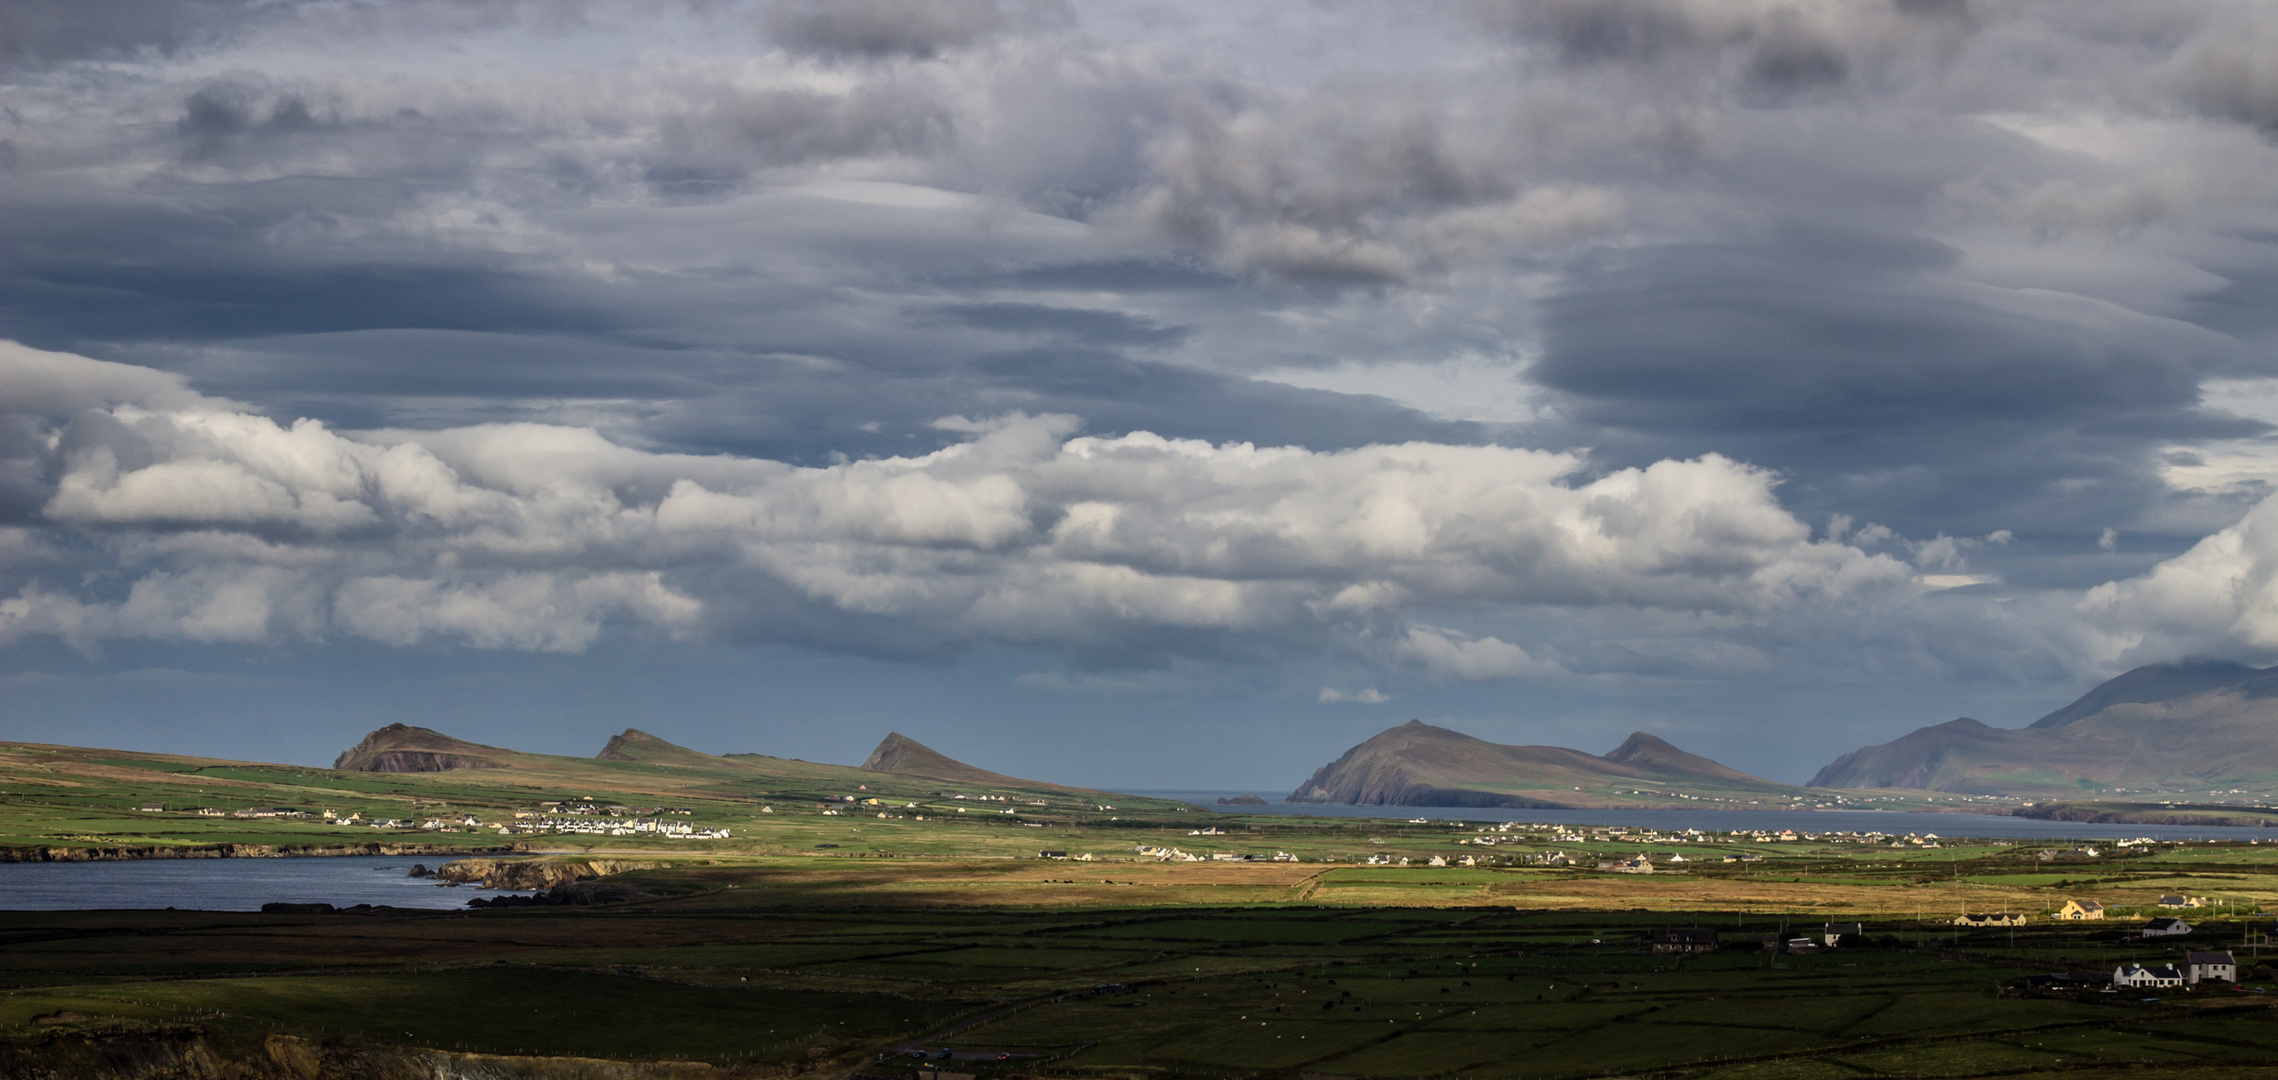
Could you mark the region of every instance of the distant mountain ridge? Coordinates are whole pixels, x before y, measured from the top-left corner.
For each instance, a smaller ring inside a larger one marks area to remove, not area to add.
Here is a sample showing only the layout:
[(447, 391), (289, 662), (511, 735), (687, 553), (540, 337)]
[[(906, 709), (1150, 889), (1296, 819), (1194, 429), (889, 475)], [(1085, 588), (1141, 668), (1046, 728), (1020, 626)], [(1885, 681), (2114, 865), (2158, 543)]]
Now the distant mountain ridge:
[(1703, 800), (1745, 801), (1745, 796), (1787, 798), (1801, 791), (1796, 787), (1758, 778), (1680, 749), (1658, 737), (1637, 731), (1605, 757), (1561, 747), (1503, 745), (1414, 720), (1367, 739), (1319, 770), (1284, 801), (1291, 803), (1534, 808), (1572, 808), (1651, 805), (1703, 805)]
[(2278, 668), (2259, 669), (2217, 660), (2141, 666), (2106, 682), (2022, 729), (1994, 728), (1966, 717), (1919, 729), (1890, 742), (1845, 753), (1817, 772), (1810, 784), (1829, 788), (1911, 788), (1979, 795), (2080, 797), (2090, 792), (2234, 793), (2266, 797), (2278, 794)]
[[(397, 723), (378, 728), (334, 761), (335, 770), (396, 773), (428, 773), (467, 769), (511, 769), (534, 774), (572, 772), (597, 766), (613, 767), (611, 775), (622, 775), (628, 767), (656, 767), (745, 779), (768, 777), (813, 781), (839, 779), (852, 788), (867, 774), (887, 773), (960, 784), (1042, 791), (1084, 791), (1089, 790), (1010, 776), (960, 762), (898, 732), (890, 732), (860, 767), (814, 763), (757, 754), (714, 755), (678, 745), (640, 729), (628, 728), (610, 738), (591, 759), (527, 753), (479, 744), (420, 727)], [(649, 775), (659, 775), (654, 768), (640, 770)]]

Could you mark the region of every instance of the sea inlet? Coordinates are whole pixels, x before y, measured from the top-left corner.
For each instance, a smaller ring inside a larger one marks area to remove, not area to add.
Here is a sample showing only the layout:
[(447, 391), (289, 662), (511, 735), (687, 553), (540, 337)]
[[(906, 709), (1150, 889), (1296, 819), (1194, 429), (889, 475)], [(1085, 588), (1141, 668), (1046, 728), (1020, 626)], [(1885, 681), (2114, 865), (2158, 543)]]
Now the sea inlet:
[(431, 870), (452, 857), (431, 855), (418, 858), (399, 856), (162, 859), (56, 863), (0, 863), (0, 910), (179, 909), (221, 911), (256, 911), (269, 902), (330, 903), (339, 908), (362, 904), (428, 909), (462, 908), (474, 896), (496, 896), (507, 892), (471, 886), (441, 886), (431, 879), (409, 877), (413, 864), (423, 861)]

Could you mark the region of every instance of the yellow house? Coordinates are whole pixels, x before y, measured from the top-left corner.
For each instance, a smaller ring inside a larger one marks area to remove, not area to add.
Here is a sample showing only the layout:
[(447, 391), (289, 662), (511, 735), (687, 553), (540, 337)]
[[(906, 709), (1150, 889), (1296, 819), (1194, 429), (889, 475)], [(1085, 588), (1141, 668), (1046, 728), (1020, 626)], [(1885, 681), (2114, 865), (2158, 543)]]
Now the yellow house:
[(2028, 918), (2022, 913), (2008, 914), (1962, 914), (1953, 921), (1956, 926), (1983, 927), (2021, 926), (2026, 924)]
[(2054, 914), (2053, 918), (2061, 920), (2102, 920), (2105, 916), (2104, 906), (2095, 901), (2068, 900), (2064, 906)]

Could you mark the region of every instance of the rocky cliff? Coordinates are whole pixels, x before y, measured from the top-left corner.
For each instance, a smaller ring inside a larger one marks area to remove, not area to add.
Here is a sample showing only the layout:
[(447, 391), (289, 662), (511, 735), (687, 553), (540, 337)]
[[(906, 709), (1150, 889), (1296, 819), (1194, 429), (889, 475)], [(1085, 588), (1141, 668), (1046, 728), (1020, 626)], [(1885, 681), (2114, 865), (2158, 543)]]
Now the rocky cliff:
[(460, 769), (505, 767), (512, 751), (476, 744), (424, 728), (395, 723), (373, 731), (356, 745), (336, 758), (333, 769), (385, 773), (439, 772)]

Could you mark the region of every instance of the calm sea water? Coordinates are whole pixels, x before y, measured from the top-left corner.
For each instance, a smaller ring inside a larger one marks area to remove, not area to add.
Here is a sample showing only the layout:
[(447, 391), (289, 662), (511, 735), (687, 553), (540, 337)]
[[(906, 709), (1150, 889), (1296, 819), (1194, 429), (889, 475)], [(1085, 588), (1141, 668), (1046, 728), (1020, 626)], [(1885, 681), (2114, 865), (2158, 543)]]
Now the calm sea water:
[(1749, 811), (1497, 809), (1493, 808), (1345, 806), (1269, 802), (1266, 806), (1225, 807), (1215, 805), (1215, 799), (1243, 794), (1229, 791), (1134, 791), (1138, 795), (1175, 799), (1230, 813), (1301, 815), (1407, 820), (1421, 817), (1437, 821), (1501, 822), (1510, 821), (1568, 825), (1611, 825), (1652, 828), (1665, 832), (1793, 829), (1800, 832), (1875, 831), (1893, 834), (1935, 833), (1942, 837), (2075, 840), (2145, 837), (2166, 840), (2206, 839), (2278, 841), (2278, 829), (2055, 822), (1988, 814), (1875, 811)]
[(178, 909), (255, 912), (266, 902), (326, 902), (342, 907), (360, 903), (430, 909), (462, 908), (470, 898), (504, 893), (474, 886), (438, 887), (433, 881), (406, 876), (415, 861), (434, 869), (451, 856), (382, 856), (196, 859), (71, 863), (0, 863), (0, 910)]

